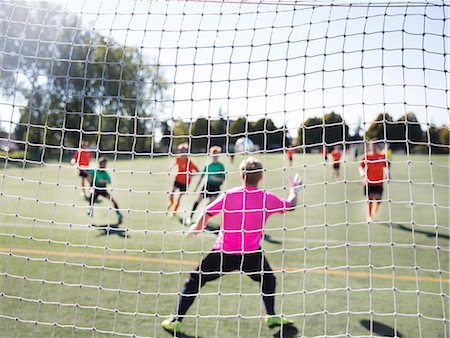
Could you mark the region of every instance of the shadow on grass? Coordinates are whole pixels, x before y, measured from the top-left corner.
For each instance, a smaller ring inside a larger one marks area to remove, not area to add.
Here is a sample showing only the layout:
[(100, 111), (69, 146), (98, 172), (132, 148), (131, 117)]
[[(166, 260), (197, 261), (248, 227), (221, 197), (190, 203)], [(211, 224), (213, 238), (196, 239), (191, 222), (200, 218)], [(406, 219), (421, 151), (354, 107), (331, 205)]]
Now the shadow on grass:
[(360, 324), (365, 328), (370, 331), (370, 332), (383, 337), (397, 337), (401, 338), (402, 334), (391, 327), (376, 321), (366, 320), (367, 319), (363, 320), (360, 320)]
[(119, 228), (121, 221), (117, 223), (110, 224), (98, 225), (92, 224), (92, 226), (96, 228), (101, 231), (100, 232), (99, 236), (116, 235), (123, 238), (127, 237), (131, 237), (130, 236), (126, 234), (127, 230), (128, 229)]
[(201, 338), (201, 336), (195, 335), (197, 336), (193, 336), (185, 333), (175, 333), (165, 330), (164, 331), (172, 337), (183, 338)]
[(275, 338), (282, 338), (280, 337), (286, 338), (290, 338), (297, 337), (298, 332), (299, 332), (297, 328), (295, 326), (291, 325), (292, 326), (286, 326), (281, 329), (272, 336)]
[[(422, 234), (430, 238), (432, 238), (436, 237), (436, 232), (430, 232), (422, 230), (417, 229), (413, 229), (406, 226), (402, 224), (394, 223), (392, 223), (392, 227), (404, 231), (413, 232), (416, 234)], [(450, 238), (450, 236), (446, 234), (438, 233), (438, 238), (449, 240)], [(388, 223), (384, 224), (389, 227), (389, 225)]]

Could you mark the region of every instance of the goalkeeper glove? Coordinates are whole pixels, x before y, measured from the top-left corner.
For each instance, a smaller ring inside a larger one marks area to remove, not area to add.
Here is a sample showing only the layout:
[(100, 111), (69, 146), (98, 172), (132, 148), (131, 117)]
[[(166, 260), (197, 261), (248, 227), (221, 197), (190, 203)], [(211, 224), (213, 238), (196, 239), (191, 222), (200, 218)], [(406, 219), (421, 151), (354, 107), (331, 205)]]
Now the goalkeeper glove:
[(303, 183), (301, 178), (298, 173), (293, 178), (289, 176), (288, 179), (291, 190), (293, 192), (296, 194), (298, 194), (298, 193), (302, 187)]

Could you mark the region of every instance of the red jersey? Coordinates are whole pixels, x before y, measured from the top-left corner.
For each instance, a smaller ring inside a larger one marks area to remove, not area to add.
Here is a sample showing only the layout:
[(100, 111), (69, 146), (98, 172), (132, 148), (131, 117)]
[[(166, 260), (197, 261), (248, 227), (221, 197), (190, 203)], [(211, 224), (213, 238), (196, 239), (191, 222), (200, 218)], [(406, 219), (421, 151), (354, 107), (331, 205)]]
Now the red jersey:
[(367, 167), (367, 180), (368, 184), (373, 185), (382, 185), (384, 177), (384, 169), (386, 166), (386, 158), (383, 153), (379, 153), (369, 152), (367, 155), (362, 157), (361, 166), (363, 168)]
[(81, 150), (76, 151), (73, 157), (79, 167), (88, 167), (91, 159), (92, 159), (92, 155), (90, 149), (85, 148), (79, 149)]
[(294, 153), (294, 150), (292, 148), (288, 148), (286, 151), (287, 156), (288, 158), (292, 158)]
[(192, 173), (196, 171), (198, 172), (199, 171), (196, 165), (187, 157), (183, 157), (179, 156), (176, 160), (176, 163), (178, 167), (178, 173), (175, 179), (178, 183), (186, 184), (190, 182), (192, 177)]
[(340, 162), (340, 160), (342, 156), (342, 154), (340, 150), (336, 150), (336, 149), (332, 151), (331, 154), (333, 158), (333, 162), (336, 163)]

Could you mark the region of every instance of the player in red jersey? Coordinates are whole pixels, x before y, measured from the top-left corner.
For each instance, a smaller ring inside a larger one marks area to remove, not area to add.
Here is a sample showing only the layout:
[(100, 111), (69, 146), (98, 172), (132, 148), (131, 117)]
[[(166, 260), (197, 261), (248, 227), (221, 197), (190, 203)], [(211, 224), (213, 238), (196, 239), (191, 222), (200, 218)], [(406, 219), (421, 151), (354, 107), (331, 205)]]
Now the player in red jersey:
[(368, 221), (372, 222), (372, 216), (377, 213), (380, 205), (383, 191), (383, 185), (387, 167), (386, 156), (380, 151), (379, 146), (375, 143), (369, 143), (369, 152), (363, 156), (359, 168), (360, 174), (363, 179), (364, 190), (364, 194), (368, 196)]
[(333, 159), (333, 177), (335, 174), (336, 178), (339, 178), (340, 162), (342, 156), (342, 152), (340, 151), (339, 146), (336, 145), (331, 153), (331, 155)]
[[(188, 154), (188, 143), (183, 143), (178, 146), (178, 155), (175, 162), (170, 169), (177, 166), (178, 172), (174, 182), (172, 190), (169, 199), (169, 205), (167, 209), (169, 211), (173, 204), (172, 216), (176, 215), (180, 202), (181, 198), (184, 193), (188, 191), (188, 184), (190, 183), (193, 173), (199, 171), (197, 166), (189, 159)], [(180, 192), (177, 199), (174, 202), (174, 194), (178, 190)]]
[(87, 141), (82, 141), (80, 149), (76, 151), (73, 157), (70, 162), (73, 166), (76, 164), (79, 171), (79, 175), (81, 178), (82, 194), (86, 199), (87, 195), (86, 188), (86, 182), (88, 187), (90, 187), (89, 177), (89, 173), (86, 171), (89, 167), (90, 162), (92, 158), (92, 153), (88, 146), (89, 145)]
[(292, 166), (293, 161), (294, 149), (292, 145), (289, 145), (286, 149), (286, 154), (288, 158), (289, 162), (289, 165)]

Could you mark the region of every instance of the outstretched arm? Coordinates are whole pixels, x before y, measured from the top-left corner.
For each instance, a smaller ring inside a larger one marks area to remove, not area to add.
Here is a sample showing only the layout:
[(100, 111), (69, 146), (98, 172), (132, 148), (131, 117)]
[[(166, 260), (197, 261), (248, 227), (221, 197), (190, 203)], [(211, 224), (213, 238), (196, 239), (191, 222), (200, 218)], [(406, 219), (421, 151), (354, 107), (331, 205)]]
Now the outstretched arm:
[(191, 238), (194, 237), (205, 228), (209, 220), (212, 216), (208, 213), (203, 213), (199, 218), (196, 223), (192, 224), (187, 233), (187, 237)]
[(293, 178), (290, 177), (288, 178), (290, 186), (290, 192), (287, 201), (290, 207), (286, 210), (291, 211), (295, 210), (295, 208), (298, 202), (298, 194), (302, 187), (303, 183), (302, 179), (301, 178), (297, 173)]

